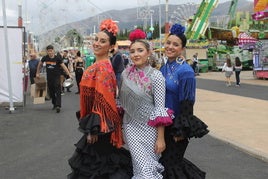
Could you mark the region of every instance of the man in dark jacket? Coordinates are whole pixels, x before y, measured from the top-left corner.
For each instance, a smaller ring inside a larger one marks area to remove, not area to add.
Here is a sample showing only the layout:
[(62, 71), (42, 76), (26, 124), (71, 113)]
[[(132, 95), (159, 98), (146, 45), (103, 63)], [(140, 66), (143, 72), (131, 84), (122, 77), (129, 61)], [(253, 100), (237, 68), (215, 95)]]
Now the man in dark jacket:
[(39, 63), (39, 59), (37, 59), (36, 54), (30, 54), (30, 59), (28, 63), (29, 64), (30, 80), (31, 84), (32, 84), (36, 83), (34, 82), (34, 78), (36, 77), (37, 68)]
[(117, 45), (116, 45), (113, 50), (113, 52), (112, 50), (113, 56), (111, 57), (111, 61), (115, 75), (116, 75), (117, 85), (119, 85), (121, 74), (123, 72), (124, 68), (124, 60), (121, 53), (119, 52), (118, 47)]

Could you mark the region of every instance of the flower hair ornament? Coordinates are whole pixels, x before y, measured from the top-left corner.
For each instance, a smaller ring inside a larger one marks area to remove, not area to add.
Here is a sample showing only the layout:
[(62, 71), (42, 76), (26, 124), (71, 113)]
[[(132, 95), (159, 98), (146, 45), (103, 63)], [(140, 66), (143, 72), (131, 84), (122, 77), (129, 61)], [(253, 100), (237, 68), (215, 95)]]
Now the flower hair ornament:
[(145, 39), (146, 37), (146, 33), (140, 29), (136, 29), (132, 31), (129, 35), (129, 39), (132, 43), (133, 42), (138, 39)]
[(170, 30), (170, 33), (178, 36), (184, 34), (185, 31), (185, 27), (179, 24), (176, 24), (172, 25), (172, 26)]
[(115, 36), (116, 36), (118, 31), (119, 31), (119, 29), (116, 23), (117, 22), (115, 22), (111, 19), (105, 19), (107, 20), (103, 20), (100, 25), (100, 29), (101, 31), (106, 30), (111, 33)]

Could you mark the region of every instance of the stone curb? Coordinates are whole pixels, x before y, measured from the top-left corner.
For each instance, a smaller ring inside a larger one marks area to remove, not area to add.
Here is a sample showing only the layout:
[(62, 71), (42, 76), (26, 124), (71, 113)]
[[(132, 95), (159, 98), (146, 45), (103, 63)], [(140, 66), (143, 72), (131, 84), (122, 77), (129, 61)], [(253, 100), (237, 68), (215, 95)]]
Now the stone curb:
[(230, 145), (237, 149), (246, 153), (250, 155), (267, 163), (268, 163), (268, 155), (260, 151), (250, 147), (244, 145), (238, 142), (236, 142), (230, 139), (231, 138), (225, 138), (227, 137), (220, 136), (210, 131), (210, 133), (208, 135)]

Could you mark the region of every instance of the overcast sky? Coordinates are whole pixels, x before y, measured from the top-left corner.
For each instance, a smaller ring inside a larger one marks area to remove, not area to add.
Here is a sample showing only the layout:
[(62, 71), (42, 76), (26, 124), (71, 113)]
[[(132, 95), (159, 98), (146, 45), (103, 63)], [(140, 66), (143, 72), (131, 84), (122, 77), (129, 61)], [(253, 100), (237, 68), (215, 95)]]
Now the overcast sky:
[[(142, 7), (148, 4), (148, 6), (161, 4), (165, 4), (167, 0), (2, 0), (0, 6), (0, 26), (3, 26), (3, 21), (2, 2), (5, 1), (7, 21), (7, 26), (16, 26), (18, 17), (18, 3), (22, 4), (22, 16), (24, 21), (24, 25), (28, 30), (33, 31), (39, 31), (36, 33), (41, 33), (44, 29), (37, 28), (41, 22), (44, 28), (44, 23), (49, 28), (58, 26), (66, 23), (83, 19), (97, 14), (103, 12), (110, 10), (119, 10), (129, 8)], [(201, 3), (202, 0), (168, 0), (169, 5), (170, 4)], [(220, 3), (225, 2), (231, 0), (219, 0)]]

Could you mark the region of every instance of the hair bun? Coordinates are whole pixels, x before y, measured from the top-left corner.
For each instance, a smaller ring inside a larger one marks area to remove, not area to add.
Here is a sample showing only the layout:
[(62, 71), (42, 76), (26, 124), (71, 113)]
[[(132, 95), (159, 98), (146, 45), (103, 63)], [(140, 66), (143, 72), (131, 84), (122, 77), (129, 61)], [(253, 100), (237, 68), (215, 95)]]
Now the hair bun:
[(170, 32), (171, 34), (180, 35), (184, 34), (185, 31), (185, 27), (180, 24), (176, 24), (172, 25), (172, 26), (170, 30)]
[(119, 31), (119, 29), (116, 23), (111, 19), (105, 19), (107, 20), (103, 20), (100, 25), (100, 29), (101, 31), (106, 30), (111, 33), (115, 36), (116, 36), (118, 31)]
[(129, 40), (132, 42), (138, 39), (145, 39), (146, 37), (146, 33), (140, 29), (136, 29), (132, 31), (129, 35)]

